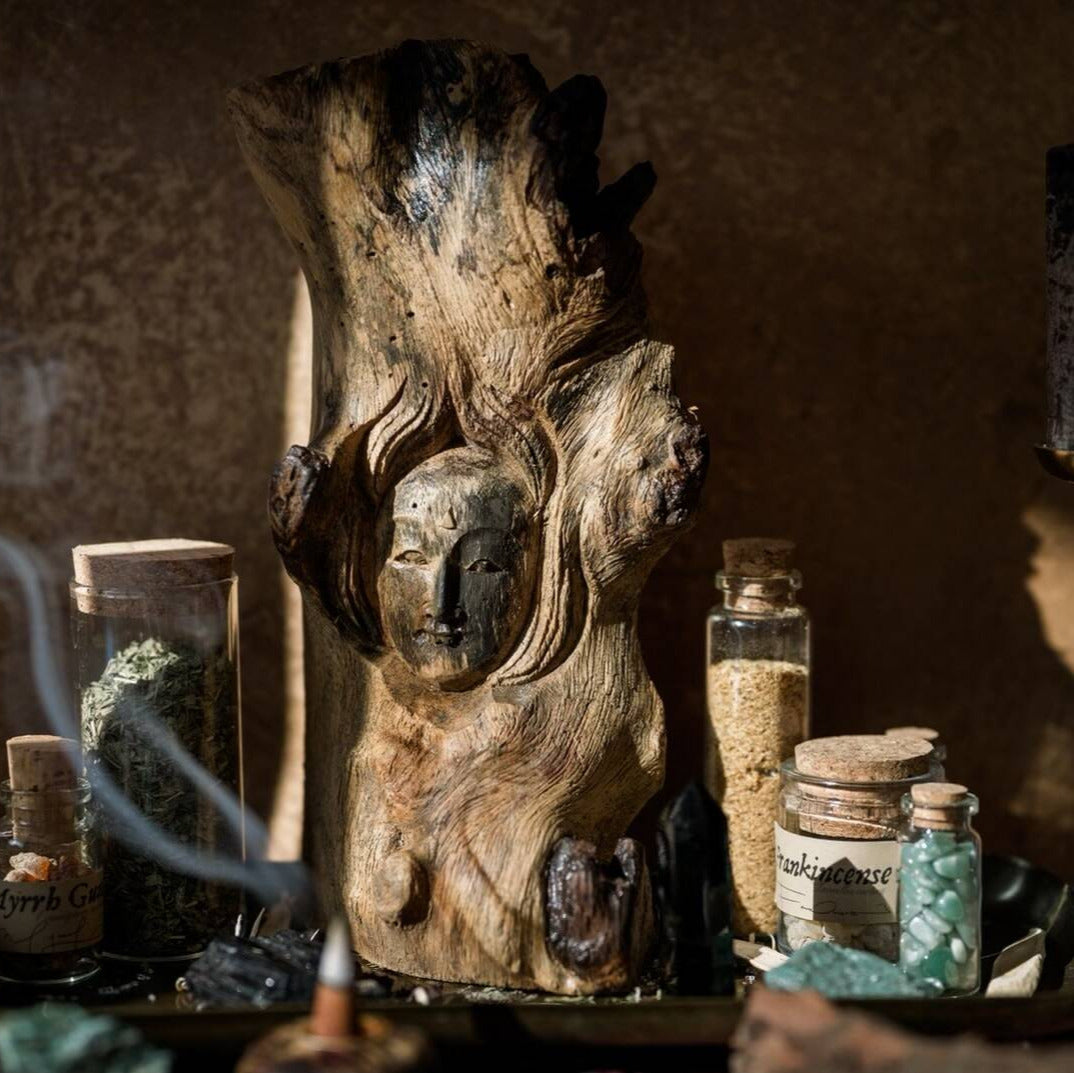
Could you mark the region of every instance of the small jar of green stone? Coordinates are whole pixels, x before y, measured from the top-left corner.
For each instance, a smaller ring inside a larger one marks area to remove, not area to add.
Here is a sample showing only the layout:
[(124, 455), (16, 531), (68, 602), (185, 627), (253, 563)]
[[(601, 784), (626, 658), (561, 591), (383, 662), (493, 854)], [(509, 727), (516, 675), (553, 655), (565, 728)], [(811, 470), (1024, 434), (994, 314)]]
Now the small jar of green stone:
[(937, 985), (947, 995), (965, 995), (977, 992), (980, 982), (981, 916), (981, 841), (970, 822), (978, 810), (978, 799), (962, 785), (932, 782), (915, 785), (901, 800), (905, 823), (901, 834), (899, 904), (901, 969), (912, 979)]

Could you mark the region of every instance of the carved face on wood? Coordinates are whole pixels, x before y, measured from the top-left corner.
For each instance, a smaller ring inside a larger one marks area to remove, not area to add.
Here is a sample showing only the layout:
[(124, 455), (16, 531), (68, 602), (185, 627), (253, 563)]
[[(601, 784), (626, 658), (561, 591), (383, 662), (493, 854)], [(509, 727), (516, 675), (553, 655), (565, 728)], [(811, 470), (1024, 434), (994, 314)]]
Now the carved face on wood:
[(378, 575), (377, 590), (386, 639), (416, 674), (449, 691), (471, 688), (502, 663), (518, 639), (529, 615), (536, 572), (536, 535), (533, 530), (533, 503), (523, 487), (489, 452), (469, 447), (443, 452), (413, 470), (386, 500), (377, 520)]

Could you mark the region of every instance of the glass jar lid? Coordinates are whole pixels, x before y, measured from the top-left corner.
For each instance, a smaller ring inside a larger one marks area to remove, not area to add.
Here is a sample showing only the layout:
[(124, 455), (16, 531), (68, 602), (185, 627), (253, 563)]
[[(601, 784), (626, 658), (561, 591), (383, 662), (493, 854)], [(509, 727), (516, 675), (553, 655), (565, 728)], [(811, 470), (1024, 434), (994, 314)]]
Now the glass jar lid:
[(892, 783), (927, 775), (931, 767), (933, 756), (932, 744), (922, 739), (883, 735), (844, 735), (807, 740), (795, 747), (795, 767), (798, 773), (828, 782), (857, 784)]

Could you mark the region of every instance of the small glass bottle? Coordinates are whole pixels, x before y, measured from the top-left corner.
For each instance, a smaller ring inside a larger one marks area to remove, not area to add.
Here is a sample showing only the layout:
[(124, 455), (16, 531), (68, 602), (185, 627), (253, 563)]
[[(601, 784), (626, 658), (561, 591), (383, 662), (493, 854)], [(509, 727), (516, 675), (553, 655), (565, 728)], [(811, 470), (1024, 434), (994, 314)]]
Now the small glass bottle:
[(980, 985), (981, 916), (981, 841), (970, 822), (978, 810), (978, 798), (959, 784), (931, 782), (917, 785), (901, 799), (905, 822), (900, 837), (900, 966), (910, 978), (930, 983), (952, 996), (976, 993)]
[(51, 985), (73, 984), (91, 977), (98, 969), (95, 953), (102, 936), (102, 874), (88, 782), (77, 774), (77, 742), (46, 735), (28, 735), (10, 739), (7, 744), (11, 778), (0, 784), (0, 980)]
[(710, 611), (707, 624), (707, 700), (708, 714), (705, 782), (727, 817), (734, 896), (735, 933), (775, 932), (777, 919), (774, 897), (774, 824), (779, 799), (780, 765), (809, 734), (810, 631), (807, 612), (796, 600), (802, 577), (791, 565), (795, 544), (781, 539), (746, 538), (724, 541), (724, 570), (716, 575), (724, 602)]
[[(155, 832), (162, 831), (194, 857), (241, 859), (245, 848), (241, 817), (242, 791), (238, 613), (238, 580), (233, 571), (233, 548), (206, 541), (170, 539), (82, 546), (73, 549), (72, 620), (82, 740), (90, 776), (108, 780), (133, 808), (125, 819), (113, 808), (102, 815), (102, 848), (109, 895), (105, 909), (103, 953), (109, 957), (142, 961), (183, 961), (198, 956), (214, 936), (232, 933), (240, 910), (241, 890), (196, 874), (198, 869), (171, 867), (159, 852)], [(205, 773), (239, 799), (239, 810), (223, 811), (199, 780)]]

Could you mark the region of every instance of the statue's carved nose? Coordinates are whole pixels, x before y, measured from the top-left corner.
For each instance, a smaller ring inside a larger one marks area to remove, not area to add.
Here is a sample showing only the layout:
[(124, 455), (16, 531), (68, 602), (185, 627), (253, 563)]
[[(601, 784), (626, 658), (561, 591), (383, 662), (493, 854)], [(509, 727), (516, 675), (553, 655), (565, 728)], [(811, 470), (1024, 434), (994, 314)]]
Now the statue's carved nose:
[(426, 613), (425, 633), (437, 644), (449, 644), (457, 641), (460, 637), (467, 618), (465, 611), (459, 606), (437, 609), (435, 613)]

